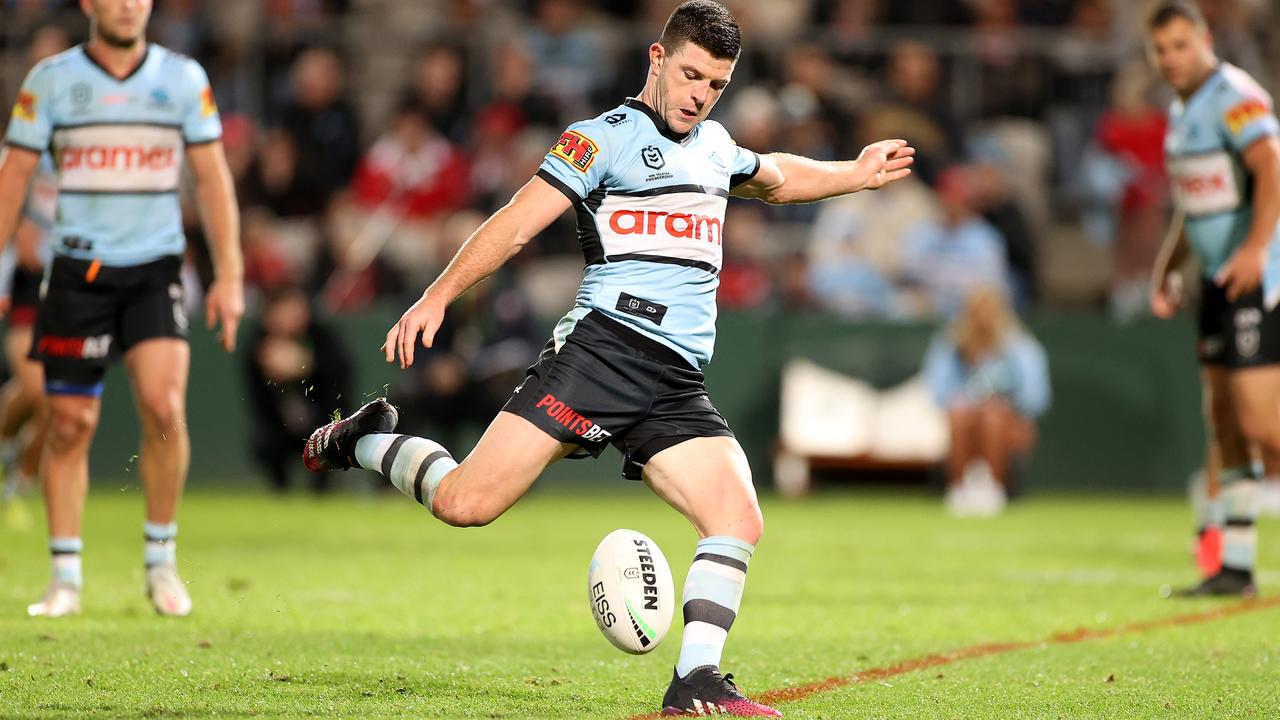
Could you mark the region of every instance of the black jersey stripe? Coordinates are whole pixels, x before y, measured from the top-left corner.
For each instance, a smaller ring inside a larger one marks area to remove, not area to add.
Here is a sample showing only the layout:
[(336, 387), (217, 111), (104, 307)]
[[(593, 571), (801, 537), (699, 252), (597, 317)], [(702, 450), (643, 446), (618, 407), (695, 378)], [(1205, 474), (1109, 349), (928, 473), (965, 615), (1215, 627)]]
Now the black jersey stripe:
[(152, 190), (105, 190), (83, 189), (69, 189), (63, 188), (58, 191), (60, 195), (172, 195), (178, 193), (178, 189)]
[(139, 120), (135, 121), (125, 120), (114, 120), (110, 121), (92, 121), (81, 123), (52, 125), (52, 132), (64, 130), (92, 127), (151, 127), (176, 130), (180, 130), (184, 126), (180, 123), (171, 123)]
[(593, 265), (605, 263), (605, 253), (597, 222), (596, 215), (607, 193), (602, 185), (591, 192), (577, 207), (577, 216), (576, 221), (578, 240), (584, 256), (585, 265)]
[(635, 191), (611, 191), (608, 195), (618, 197), (649, 197), (669, 194), (688, 193), (696, 193), (728, 198), (729, 191), (711, 186), (695, 184), (680, 184)]
[(713, 274), (719, 274), (719, 268), (709, 263), (695, 260), (665, 256), (651, 255), (640, 253), (627, 253), (618, 255), (611, 255), (605, 258), (606, 262), (636, 261), (678, 265), (700, 269)]

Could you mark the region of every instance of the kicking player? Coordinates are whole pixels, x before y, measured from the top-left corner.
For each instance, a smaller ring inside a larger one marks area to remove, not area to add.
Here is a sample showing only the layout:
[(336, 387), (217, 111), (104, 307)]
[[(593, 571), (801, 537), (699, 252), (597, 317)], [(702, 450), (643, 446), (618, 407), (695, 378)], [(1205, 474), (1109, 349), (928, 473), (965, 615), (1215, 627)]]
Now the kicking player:
[(0, 239), (12, 236), (26, 185), (46, 148), (56, 157), (59, 191), (53, 262), (48, 270), (36, 321), (33, 355), (43, 362), (50, 419), (42, 469), (52, 552), (52, 581), (43, 599), (27, 608), (30, 615), (59, 616), (79, 611), (81, 586), (81, 522), (88, 485), (88, 450), (99, 419), (103, 377), (109, 361), (123, 355), (141, 421), (140, 473), (146, 498), (144, 557), (148, 595), (159, 614), (188, 615), (192, 603), (175, 565), (176, 511), (188, 468), (189, 442), (184, 413), (189, 357), (183, 290), (179, 278), (184, 244), (177, 193), (183, 156), (190, 162), (217, 274), (207, 293), (205, 309), (210, 326), (221, 320), (221, 343), (230, 352), (243, 308), (242, 267), (238, 239), (238, 215), (229, 173), (219, 140), (221, 125), (205, 73), (195, 61), (144, 41), (151, 0), (80, 0), (90, 22), (91, 40), (36, 65), (22, 86), (6, 136), (6, 153), (0, 168)]
[(764, 528), (746, 457), (724, 419), (709, 400), (699, 368), (712, 358), (724, 212), (729, 194), (776, 203), (807, 202), (883, 186), (908, 175), (915, 151), (900, 139), (869, 145), (855, 161), (821, 162), (785, 154), (760, 155), (735, 145), (721, 124), (706, 119), (732, 77), (741, 42), (739, 27), (725, 7), (708, 0), (689, 0), (672, 12), (660, 39), (648, 48), (649, 71), (639, 96), (563, 132), (535, 176), (470, 238), (446, 269), (386, 335), (385, 360), (411, 366), (419, 336), (428, 348), (450, 301), (493, 272), (563, 212), (574, 207), (587, 269), (573, 309), (560, 321), (543, 353), (467, 458), (460, 463), (434, 441), (392, 433), (398, 414), (384, 399), (370, 403), (348, 418), (316, 430), (305, 448), (304, 459), (311, 470), (356, 467), (375, 469), (449, 525), (476, 526), (491, 522), (517, 501), (548, 466), (564, 457), (597, 456), (611, 443), (622, 453), (622, 476), (640, 480), (691, 521), (700, 538), (683, 592), (684, 630), (680, 656), (662, 704), (663, 713), (780, 716), (776, 710), (746, 699), (720, 669), (722, 649), (739, 607), (748, 566)]
[(1193, 3), (1180, 0), (1161, 3), (1149, 20), (1148, 45), (1152, 59), (1178, 96), (1172, 107), (1165, 148), (1176, 204), (1175, 217), (1153, 271), (1152, 311), (1159, 317), (1172, 317), (1183, 301), (1172, 275), (1190, 249), (1197, 256), (1203, 271), (1198, 347), (1209, 436), (1206, 467), (1211, 493), (1218, 501), (1204, 505), (1201, 527), (1222, 526), (1221, 569), (1186, 593), (1196, 595), (1255, 595), (1254, 577), (1258, 481), (1248, 448), (1254, 442), (1266, 456), (1280, 452), (1280, 355), (1280, 244), (1275, 243), (1280, 217), (1280, 130), (1270, 97), (1247, 73), (1216, 58), (1206, 21)]

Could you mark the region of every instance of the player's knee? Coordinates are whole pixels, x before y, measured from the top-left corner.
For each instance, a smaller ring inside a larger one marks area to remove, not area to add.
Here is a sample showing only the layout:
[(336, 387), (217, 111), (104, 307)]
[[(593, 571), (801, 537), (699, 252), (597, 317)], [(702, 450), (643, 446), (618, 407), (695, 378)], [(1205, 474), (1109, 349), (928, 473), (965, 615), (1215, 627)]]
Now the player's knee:
[(451, 477), (446, 477), (439, 485), (433, 498), (431, 509), (436, 518), (454, 527), (482, 527), (494, 521), (501, 513), (501, 509), (494, 508), (491, 503), (481, 494), (467, 491), (460, 484), (450, 482)]
[(155, 392), (143, 397), (140, 403), (140, 412), (144, 419), (144, 427), (148, 430), (164, 434), (168, 434), (181, 427), (185, 427), (184, 406), (180, 392)]
[(92, 406), (55, 405), (50, 412), (48, 442), (51, 448), (56, 452), (87, 442), (91, 438), (97, 427), (97, 414)]

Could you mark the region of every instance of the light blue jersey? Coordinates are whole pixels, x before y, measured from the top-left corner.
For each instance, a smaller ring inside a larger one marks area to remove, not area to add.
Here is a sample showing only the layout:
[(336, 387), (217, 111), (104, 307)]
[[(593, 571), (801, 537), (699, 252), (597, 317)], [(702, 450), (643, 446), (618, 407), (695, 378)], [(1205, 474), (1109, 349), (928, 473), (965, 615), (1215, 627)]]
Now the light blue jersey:
[[(1280, 135), (1280, 128), (1270, 95), (1245, 72), (1227, 63), (1223, 63), (1188, 100), (1176, 100), (1169, 111), (1170, 123), (1165, 142), (1165, 151), (1176, 203), (1186, 216), (1185, 231), (1207, 277), (1212, 278), (1245, 240), (1253, 218), (1252, 180), (1241, 156), (1251, 144), (1265, 137)], [(1273, 236), (1264, 277), (1264, 294), (1270, 306), (1280, 299), (1280, 243), (1276, 243)]]
[(55, 254), (117, 266), (138, 265), (183, 252), (185, 245), (177, 192), (185, 146), (219, 140), (222, 127), (205, 71), (193, 60), (151, 43), (140, 65), (123, 81), (112, 76), (79, 46), (42, 61), (31, 70), (22, 87), (4, 140), (9, 144), (38, 152), (51, 151), (58, 169), (58, 198), (53, 243)]
[(722, 228), (729, 190), (756, 175), (761, 161), (755, 153), (738, 147), (719, 123), (706, 119), (685, 136), (676, 135), (652, 109), (635, 99), (631, 99), (596, 118), (571, 125), (551, 149), (537, 174), (569, 197), (577, 211), (578, 236), (587, 265), (574, 308), (556, 328), (556, 341), (561, 344), (578, 320), (594, 309), (674, 349), (697, 368), (711, 360), (715, 337), (716, 293), (722, 261)]

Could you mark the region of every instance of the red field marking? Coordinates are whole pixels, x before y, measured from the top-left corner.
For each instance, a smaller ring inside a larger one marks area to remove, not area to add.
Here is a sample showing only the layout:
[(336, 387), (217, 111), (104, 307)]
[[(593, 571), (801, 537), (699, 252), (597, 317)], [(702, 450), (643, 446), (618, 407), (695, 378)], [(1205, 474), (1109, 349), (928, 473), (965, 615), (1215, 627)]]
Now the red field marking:
[[(1280, 607), (1280, 595), (1267, 598), (1243, 601), (1196, 613), (1188, 613), (1165, 618), (1134, 622), (1111, 628), (1091, 629), (1079, 627), (1073, 630), (1056, 632), (1044, 640), (980, 644), (947, 652), (927, 655), (882, 667), (863, 670), (851, 674), (835, 676), (798, 686), (766, 691), (754, 697), (757, 701), (768, 704), (796, 702), (817, 694), (852, 685), (882, 680), (917, 671), (950, 664), (963, 660), (974, 659), (1039, 647), (1071, 644), (1086, 641), (1142, 633), (1158, 629), (1204, 623), (1242, 614)], [(647, 720), (660, 717), (658, 712), (634, 716), (629, 720)]]

